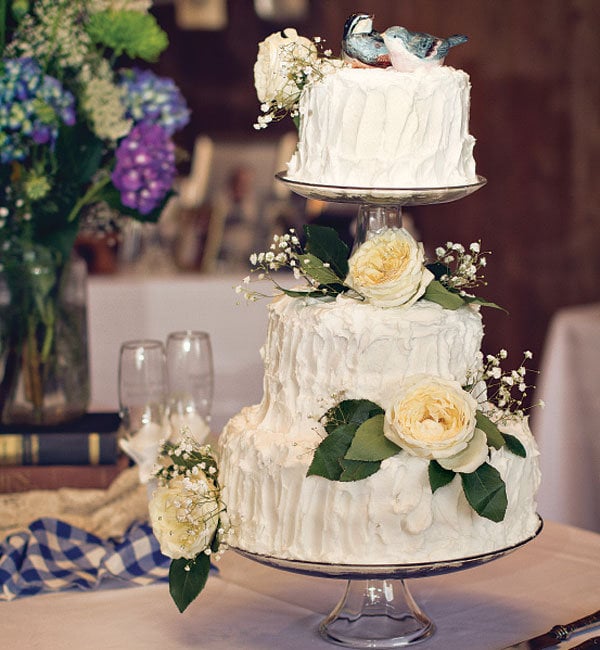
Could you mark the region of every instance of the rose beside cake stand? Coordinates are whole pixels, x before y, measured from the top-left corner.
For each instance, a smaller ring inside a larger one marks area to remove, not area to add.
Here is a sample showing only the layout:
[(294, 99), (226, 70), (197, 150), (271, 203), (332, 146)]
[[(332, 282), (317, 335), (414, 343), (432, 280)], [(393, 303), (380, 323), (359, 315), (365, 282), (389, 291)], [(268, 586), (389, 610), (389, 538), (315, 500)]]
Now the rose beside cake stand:
[[(255, 554), (241, 549), (234, 549), (240, 554), (262, 564), (279, 569), (311, 576), (348, 580), (345, 592), (338, 604), (319, 626), (320, 635), (329, 642), (351, 648), (394, 648), (407, 646), (426, 639), (434, 633), (436, 627), (412, 597), (405, 579), (445, 574), (481, 565), (504, 556), (535, 538), (543, 528), (541, 518), (538, 528), (530, 538), (503, 549), (472, 557), (416, 564), (390, 565), (337, 565), (291, 560)], [(294, 192), (306, 198), (329, 202), (358, 204), (357, 226), (355, 238), (355, 246), (367, 240), (369, 232), (376, 232), (384, 228), (402, 228), (402, 207), (452, 202), (468, 196), (485, 185), (486, 179), (478, 175), (476, 182), (467, 185), (433, 188), (373, 188), (347, 187), (300, 182), (286, 177), (284, 171), (275, 175)]]
[(532, 536), (514, 545), (495, 551), (475, 556), (444, 561), (396, 565), (342, 565), (293, 560), (256, 554), (237, 548), (233, 549), (242, 556), (269, 567), (309, 576), (347, 580), (345, 592), (338, 603), (319, 625), (319, 633), (326, 641), (345, 647), (387, 649), (409, 646), (429, 638), (435, 631), (435, 625), (413, 598), (406, 583), (407, 579), (441, 575), (480, 566), (509, 554), (533, 540), (542, 531), (543, 523), (540, 517), (538, 528)]

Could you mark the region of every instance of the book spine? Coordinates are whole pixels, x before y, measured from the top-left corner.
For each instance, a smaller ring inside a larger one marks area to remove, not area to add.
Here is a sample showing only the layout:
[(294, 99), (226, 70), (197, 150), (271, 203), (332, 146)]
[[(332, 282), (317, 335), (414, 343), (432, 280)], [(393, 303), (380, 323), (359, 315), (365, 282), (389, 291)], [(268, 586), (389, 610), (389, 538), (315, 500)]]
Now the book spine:
[(85, 433), (45, 433), (5, 433), (0, 436), (0, 465), (4, 466), (17, 465), (99, 465), (115, 463), (119, 455), (118, 440), (117, 433), (99, 433), (95, 432)]
[(126, 457), (122, 456), (117, 463), (110, 465), (87, 466), (67, 465), (43, 466), (0, 466), (0, 494), (22, 492), (32, 490), (55, 490), (63, 488), (92, 489), (107, 489), (111, 484), (126, 467), (128, 463)]

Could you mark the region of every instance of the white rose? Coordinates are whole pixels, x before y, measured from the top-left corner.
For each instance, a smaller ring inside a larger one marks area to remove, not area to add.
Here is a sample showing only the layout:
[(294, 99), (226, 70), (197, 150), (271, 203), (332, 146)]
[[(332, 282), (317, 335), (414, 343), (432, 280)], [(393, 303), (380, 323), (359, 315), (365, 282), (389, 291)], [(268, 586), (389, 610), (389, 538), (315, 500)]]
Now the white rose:
[(186, 558), (191, 559), (208, 548), (218, 525), (221, 507), (218, 492), (213, 482), (200, 470), (197, 475), (190, 478), (179, 476), (160, 486), (155, 490), (149, 503), (149, 513), (153, 531), (160, 544), (162, 553), (173, 559)]
[(258, 98), (261, 103), (280, 102), (284, 108), (288, 108), (296, 102), (300, 91), (295, 78), (294, 71), (299, 71), (305, 66), (300, 62), (305, 62), (309, 65), (317, 61), (317, 49), (313, 42), (306, 38), (298, 35), (295, 29), (287, 28), (280, 32), (272, 34), (260, 44), (257, 58), (254, 68), (255, 86)]
[(434, 276), (424, 265), (424, 256), (423, 245), (419, 243), (404, 229), (386, 229), (374, 235), (360, 246), (349, 259), (349, 273), (344, 282), (367, 298), (372, 304), (383, 307), (410, 306), (423, 295)]
[(488, 453), (487, 439), (483, 433), (476, 429), (476, 419), (477, 402), (470, 394), (464, 391), (458, 382), (427, 375), (417, 375), (407, 379), (390, 408), (386, 410), (384, 421), (384, 435), (389, 439), (412, 455), (431, 460), (435, 459), (446, 468), (467, 473), (473, 471), (483, 463)]

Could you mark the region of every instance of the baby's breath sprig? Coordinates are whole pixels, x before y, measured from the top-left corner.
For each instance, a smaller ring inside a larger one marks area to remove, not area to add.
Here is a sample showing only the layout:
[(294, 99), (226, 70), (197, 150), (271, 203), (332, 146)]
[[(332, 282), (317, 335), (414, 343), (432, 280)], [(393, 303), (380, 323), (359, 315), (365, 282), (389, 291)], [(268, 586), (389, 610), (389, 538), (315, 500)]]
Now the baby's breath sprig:
[(487, 354), (482, 360), (482, 368), (471, 376), (468, 381), (473, 395), (479, 402), (484, 402), (492, 405), (496, 413), (491, 419), (497, 422), (515, 417), (523, 417), (525, 412), (524, 403), (529, 391), (536, 387), (528, 383), (527, 377), (528, 373), (536, 372), (526, 368), (526, 363), (534, 357), (531, 351), (524, 351), (522, 362), (518, 368), (506, 372), (502, 367), (502, 362), (508, 358), (508, 352), (502, 348), (496, 355)]
[(488, 285), (481, 270), (487, 266), (486, 255), (491, 253), (481, 251), (481, 241), (472, 242), (467, 249), (461, 244), (448, 241), (445, 245), (437, 247), (435, 251), (436, 259), (435, 263), (446, 267), (446, 271), (440, 275), (439, 279), (441, 283), (449, 289), (457, 290), (462, 292), (475, 287)]

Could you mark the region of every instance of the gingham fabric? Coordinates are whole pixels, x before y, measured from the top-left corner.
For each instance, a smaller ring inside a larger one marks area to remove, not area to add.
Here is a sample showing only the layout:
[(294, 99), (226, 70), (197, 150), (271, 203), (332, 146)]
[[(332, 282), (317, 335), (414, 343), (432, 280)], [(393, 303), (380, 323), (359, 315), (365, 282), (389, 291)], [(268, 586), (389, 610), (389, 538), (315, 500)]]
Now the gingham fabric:
[(42, 592), (65, 590), (74, 588), (91, 589), (98, 587), (104, 578), (115, 578), (136, 585), (143, 585), (158, 581), (168, 580), (170, 558), (163, 555), (148, 523), (134, 523), (122, 538), (105, 540), (57, 519), (42, 518), (33, 522), (27, 530), (9, 535), (0, 545), (0, 600), (11, 600), (20, 596), (32, 595)]

